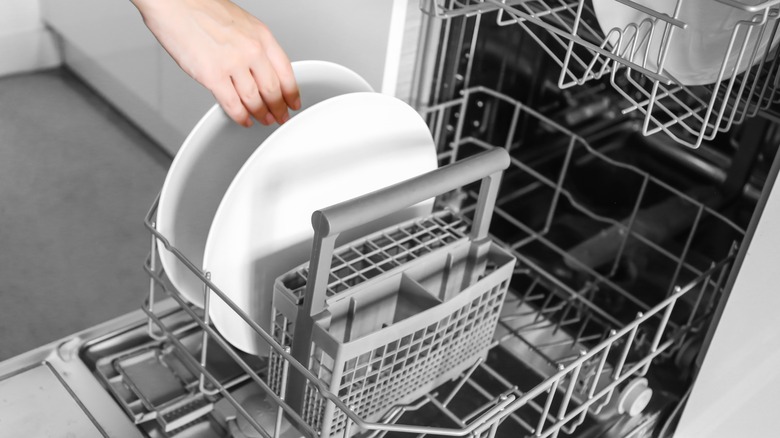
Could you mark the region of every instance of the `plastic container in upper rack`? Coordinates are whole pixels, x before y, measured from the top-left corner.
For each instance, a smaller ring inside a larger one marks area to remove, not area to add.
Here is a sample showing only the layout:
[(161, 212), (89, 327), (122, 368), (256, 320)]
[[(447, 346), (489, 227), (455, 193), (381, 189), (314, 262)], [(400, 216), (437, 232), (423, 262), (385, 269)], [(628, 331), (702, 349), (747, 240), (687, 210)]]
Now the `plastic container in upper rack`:
[[(761, 62), (767, 53), (778, 44), (778, 40), (772, 38), (772, 31), (761, 26), (765, 18), (759, 14), (711, 0), (635, 0), (631, 6), (617, 0), (592, 0), (595, 16), (610, 48), (622, 57), (639, 65), (667, 76), (683, 85), (705, 85), (728, 79), (737, 74), (742, 73), (754, 64)], [(674, 17), (685, 23), (685, 28), (670, 26), (643, 11), (640, 6)], [(765, 2), (759, 0), (745, 0), (746, 5), (755, 6)]]

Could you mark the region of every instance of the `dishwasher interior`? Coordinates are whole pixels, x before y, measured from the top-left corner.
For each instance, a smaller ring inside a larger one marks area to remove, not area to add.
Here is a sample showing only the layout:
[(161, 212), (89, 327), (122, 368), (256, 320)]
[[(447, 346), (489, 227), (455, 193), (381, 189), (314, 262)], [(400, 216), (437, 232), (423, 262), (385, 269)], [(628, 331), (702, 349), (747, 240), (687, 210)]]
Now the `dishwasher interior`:
[[(400, 400), (378, 411), (365, 405), (380, 403), (385, 386), (412, 384), (411, 376), (397, 378), (384, 367), (403, 368), (428, 358), (421, 352), (440, 338), (424, 330), (393, 345), (370, 349), (346, 365), (337, 379), (332, 356), (301, 363), (291, 356), (290, 319), (278, 317), (273, 328), (256, 328), (273, 353), (265, 359), (234, 350), (209, 323), (208, 312), (190, 305), (167, 283), (155, 252), (176, 251), (154, 228), (155, 204), (145, 222), (152, 233), (151, 251), (145, 265), (150, 277), (149, 296), (144, 304), (147, 322), (87, 343), (79, 355), (142, 433), (149, 437), (442, 436), (670, 437), (696, 373), (702, 347), (719, 303), (728, 297), (727, 280), (769, 174), (780, 138), (773, 112), (776, 59), (773, 55), (722, 86), (662, 88), (654, 78), (617, 62), (617, 48), (610, 57), (588, 48), (609, 46), (577, 29), (597, 34), (589, 1), (421, 2), (427, 25), (420, 44), (413, 98), (432, 130), (442, 166), (500, 147), (511, 157), (495, 198), (489, 237), (516, 261), (496, 311), (495, 334), (483, 342), (485, 351), (421, 395)], [(449, 244), (463, 237), (480, 218), (480, 186), (472, 183), (436, 198), (438, 216), (411, 221), (335, 254), (332, 272), (350, 268), (348, 277), (335, 280), (353, 285), (372, 278), (389, 258), (410, 264)], [(296, 409), (286, 391), (295, 384), (307, 386), (308, 410)], [(716, 119), (700, 118), (690, 109), (708, 98), (710, 108), (725, 108)], [(760, 30), (775, 34), (777, 10), (766, 7)], [(197, 266), (190, 266), (216, 298), (224, 295)], [(162, 295), (177, 304), (162, 312), (155, 304)], [(666, 119), (649, 109), (648, 100), (657, 104)], [(572, 29), (575, 38), (564, 39), (560, 29)], [(430, 331), (450, 332), (451, 328), (439, 325)], [(569, 79), (582, 85), (561, 88)], [(344, 256), (354, 250), (357, 262)], [(459, 337), (470, 331), (455, 327)], [(572, 59), (586, 66), (578, 71)]]

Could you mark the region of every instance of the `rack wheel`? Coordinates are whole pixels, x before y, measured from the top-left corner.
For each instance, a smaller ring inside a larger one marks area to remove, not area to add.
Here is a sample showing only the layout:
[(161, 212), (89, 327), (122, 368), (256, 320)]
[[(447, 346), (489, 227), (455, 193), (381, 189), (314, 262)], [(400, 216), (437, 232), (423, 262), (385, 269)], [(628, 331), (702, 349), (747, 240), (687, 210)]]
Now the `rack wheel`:
[(637, 378), (628, 383), (621, 392), (618, 399), (618, 412), (621, 414), (626, 414), (633, 417), (641, 413), (648, 405), (654, 392), (648, 386), (648, 382), (646, 378)]
[[(265, 398), (262, 394), (253, 394), (245, 399), (241, 404), (244, 408), (264, 430), (273, 436), (277, 411), (272, 403)], [(234, 420), (229, 421), (228, 425), (231, 438), (261, 438), (262, 436), (243, 415), (237, 414)], [(289, 432), (291, 428), (289, 422), (283, 420), (279, 436), (285, 437), (298, 436)]]

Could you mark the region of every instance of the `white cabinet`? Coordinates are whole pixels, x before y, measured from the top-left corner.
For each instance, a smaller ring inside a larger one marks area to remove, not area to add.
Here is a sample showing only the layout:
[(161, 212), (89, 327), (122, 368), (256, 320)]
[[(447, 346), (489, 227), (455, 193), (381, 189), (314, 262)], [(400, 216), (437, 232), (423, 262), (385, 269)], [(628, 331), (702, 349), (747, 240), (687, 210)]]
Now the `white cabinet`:
[(216, 101), (208, 90), (189, 77), (162, 48), (158, 45), (157, 52), (160, 67), (159, 74), (159, 82), (161, 90), (159, 104), (157, 108), (157, 115), (170, 129), (170, 137), (159, 141), (165, 149), (173, 153), (178, 149), (188, 133), (205, 113)]
[(393, 2), (385, 0), (335, 0), (321, 1), (299, 0), (285, 0), (274, 2), (251, 0), (236, 0), (235, 2), (263, 20), (269, 27), (278, 41), (287, 52), (291, 60), (314, 59), (324, 59), (342, 64), (354, 70), (362, 76), (378, 91), (382, 88), (385, 61), (393, 6)]
[(145, 126), (160, 124), (151, 112), (157, 105), (159, 98), (157, 42), (144, 25), (137, 11), (129, 1), (80, 0), (75, 1), (43, 0), (42, 7), (44, 21), (61, 37), (64, 62), (137, 124), (143, 127), (156, 138), (154, 130)]
[[(137, 10), (127, 1), (83, 0), (42, 0), (44, 20), (62, 39), (65, 63), (166, 149), (173, 154), (196, 122), (215, 101), (210, 93), (182, 72), (145, 27)], [(358, 72), (378, 91), (394, 93), (401, 52), (401, 41), (405, 25), (408, 0), (331, 0), (327, 2), (315, 2), (300, 0), (237, 0), (238, 4), (257, 16), (268, 25), (292, 60), (317, 59), (337, 62)]]

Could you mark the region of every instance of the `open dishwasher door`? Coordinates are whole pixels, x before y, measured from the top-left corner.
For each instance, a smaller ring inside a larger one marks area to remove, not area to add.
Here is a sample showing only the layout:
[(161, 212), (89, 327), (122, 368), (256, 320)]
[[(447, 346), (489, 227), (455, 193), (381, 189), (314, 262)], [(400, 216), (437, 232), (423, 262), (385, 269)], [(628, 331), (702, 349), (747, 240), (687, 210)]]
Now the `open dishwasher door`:
[(126, 330), (128, 326), (142, 318), (143, 313), (139, 310), (28, 352), (0, 363), (0, 436), (7, 437), (35, 436), (98, 437), (114, 436), (131, 437), (143, 437), (140, 432), (120, 408), (81, 358), (80, 354), (87, 344), (113, 333)]

